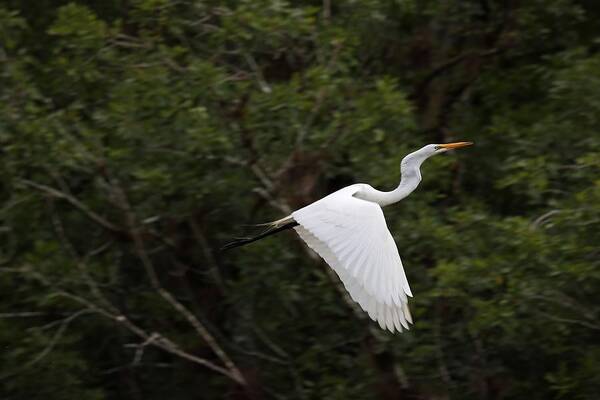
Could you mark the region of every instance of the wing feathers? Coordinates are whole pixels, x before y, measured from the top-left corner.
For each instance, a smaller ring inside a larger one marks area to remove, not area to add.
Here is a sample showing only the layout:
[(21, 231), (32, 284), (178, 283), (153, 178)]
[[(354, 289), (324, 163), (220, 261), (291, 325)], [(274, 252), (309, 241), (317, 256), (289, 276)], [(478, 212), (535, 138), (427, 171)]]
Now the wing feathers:
[(407, 329), (412, 320), (408, 307), (407, 296), (412, 296), (395, 243), (387, 228), (381, 208), (377, 204), (358, 199), (352, 196), (357, 189), (348, 187), (293, 213), (292, 217), (300, 224), (295, 228), (302, 239), (327, 262), (340, 278), (349, 294), (372, 319), (377, 321), (383, 329), (402, 331), (402, 327)]

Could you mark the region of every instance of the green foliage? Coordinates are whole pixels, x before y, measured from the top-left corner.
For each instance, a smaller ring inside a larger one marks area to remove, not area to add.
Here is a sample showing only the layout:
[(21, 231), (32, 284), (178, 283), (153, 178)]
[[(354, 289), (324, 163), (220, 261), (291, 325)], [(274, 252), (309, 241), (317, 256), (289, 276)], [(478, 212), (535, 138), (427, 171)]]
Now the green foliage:
[[(216, 398), (347, 399), (351, 398), (594, 399), (600, 390), (600, 308), (596, 300), (600, 285), (600, 103), (599, 8), (594, 2), (569, 0), (514, 2), (482, 1), (189, 1), (139, 0), (127, 2), (97, 0), (65, 2), (5, 2), (0, 11), (0, 399), (165, 399)], [(218, 253), (219, 246), (245, 228), (236, 226), (275, 219), (344, 185), (361, 181), (386, 189), (397, 183), (402, 156), (424, 144), (456, 140), (473, 140), (477, 146), (426, 162), (421, 186), (409, 199), (385, 210), (415, 296), (411, 303), (415, 324), (408, 332), (391, 336), (348, 305), (327, 266), (314, 258), (291, 232), (230, 253)], [(245, 386), (210, 365), (232, 370), (221, 354), (225, 353), (246, 380)]]

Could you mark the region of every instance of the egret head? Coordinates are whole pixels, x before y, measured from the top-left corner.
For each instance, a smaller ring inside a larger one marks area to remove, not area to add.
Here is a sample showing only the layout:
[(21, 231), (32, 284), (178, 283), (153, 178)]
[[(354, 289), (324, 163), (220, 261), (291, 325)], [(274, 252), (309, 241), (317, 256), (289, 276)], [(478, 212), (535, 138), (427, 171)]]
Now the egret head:
[[(474, 144), (471, 142), (453, 142), (455, 143), (439, 144), (429, 144), (414, 152), (406, 156), (402, 161), (401, 170), (409, 174), (412, 169), (416, 171), (425, 160), (434, 155), (446, 152), (446, 151), (468, 146)], [(416, 175), (419, 175), (418, 171)]]
[(436, 154), (443, 153), (449, 150), (456, 149), (468, 146), (473, 144), (473, 142), (453, 142), (455, 143), (439, 144), (431, 144), (427, 145), (416, 151), (408, 155), (407, 158), (412, 158), (419, 159), (422, 161)]
[(433, 146), (433, 154), (436, 154), (445, 152), (452, 149), (457, 149), (463, 147), (469, 146), (473, 144), (473, 142), (453, 142), (455, 143), (439, 144), (429, 145), (425, 147)]

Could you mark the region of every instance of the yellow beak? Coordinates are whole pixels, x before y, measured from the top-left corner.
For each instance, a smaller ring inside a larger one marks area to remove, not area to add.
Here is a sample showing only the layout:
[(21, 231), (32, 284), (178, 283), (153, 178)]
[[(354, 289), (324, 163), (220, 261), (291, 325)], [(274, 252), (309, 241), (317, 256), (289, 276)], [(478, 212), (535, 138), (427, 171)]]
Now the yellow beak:
[(443, 148), (450, 149), (455, 149), (468, 146), (473, 145), (473, 142), (456, 142), (454, 143), (442, 144), (438, 145)]

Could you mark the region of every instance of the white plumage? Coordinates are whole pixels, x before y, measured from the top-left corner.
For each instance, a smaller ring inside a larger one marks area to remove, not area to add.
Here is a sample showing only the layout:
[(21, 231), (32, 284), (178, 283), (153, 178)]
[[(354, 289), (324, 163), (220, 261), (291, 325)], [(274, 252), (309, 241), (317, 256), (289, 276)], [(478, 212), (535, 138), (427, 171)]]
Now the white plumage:
[(395, 190), (388, 192), (379, 191), (366, 184), (357, 184), (346, 187), (292, 213), (289, 219), (299, 223), (294, 228), (307, 245), (320, 255), (337, 274), (350, 295), (373, 320), (377, 321), (382, 329), (387, 329), (391, 332), (408, 329), (412, 319), (408, 305), (408, 297), (412, 295), (397, 247), (393, 238), (387, 227), (382, 208), (387, 205), (395, 203), (406, 197), (417, 187), (421, 180), (420, 166), (430, 156), (472, 144), (468, 142), (428, 145), (406, 156), (401, 163), (401, 182)]
[(458, 142), (447, 144), (430, 144), (404, 157), (401, 163), (401, 180), (397, 189), (387, 192), (379, 191), (366, 184), (355, 184), (339, 190), (277, 221), (270, 223), (270, 229), (256, 237), (239, 239), (225, 246), (224, 249), (240, 246), (292, 227), (307, 244), (311, 248), (322, 257), (337, 274), (350, 295), (372, 319), (378, 322), (382, 329), (387, 329), (392, 332), (408, 329), (412, 319), (408, 305), (408, 297), (412, 295), (408, 282), (394, 239), (389, 231), (383, 214), (382, 207), (398, 202), (415, 190), (421, 181), (420, 165), (429, 157), (453, 149), (471, 145), (471, 142)]
[(337, 274), (351, 296), (372, 319), (378, 321), (382, 329), (402, 331), (402, 327), (408, 329), (408, 322), (412, 322), (408, 306), (407, 296), (412, 296), (396, 245), (387, 227), (382, 210), (378, 204), (361, 199), (353, 196), (363, 187), (358, 184), (347, 187), (301, 209), (292, 213), (292, 218), (300, 224), (294, 228), (300, 236), (312, 249), (318, 253)]

